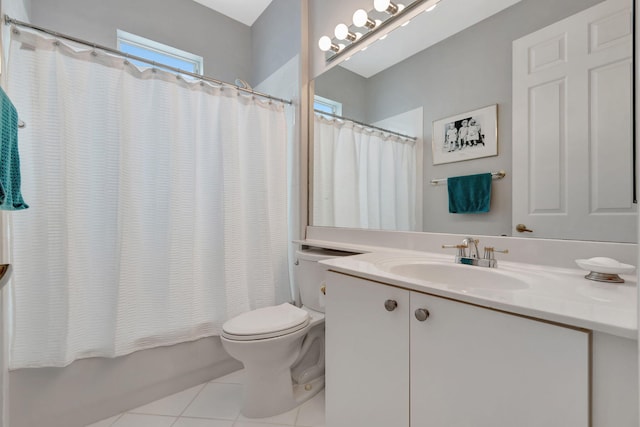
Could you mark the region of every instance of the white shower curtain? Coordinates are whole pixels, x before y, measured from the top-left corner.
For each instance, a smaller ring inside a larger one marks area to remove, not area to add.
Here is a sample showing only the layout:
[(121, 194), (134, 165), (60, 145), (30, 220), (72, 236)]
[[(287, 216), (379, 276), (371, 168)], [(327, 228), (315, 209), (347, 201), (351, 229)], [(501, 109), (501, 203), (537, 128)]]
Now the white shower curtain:
[(326, 118), (316, 113), (314, 123), (313, 198), (313, 225), (323, 226), (415, 231), (416, 175), (416, 146), (414, 141), (365, 128), (351, 122)]
[(241, 95), (232, 88), (221, 89), (153, 69), (140, 70), (119, 57), (71, 45), (25, 30), (12, 37), (9, 62), (8, 91), (27, 127), (20, 131), (19, 142), (22, 165), (23, 192), (31, 208), (12, 217), (12, 250), (14, 307), (10, 368), (67, 365), (76, 359), (95, 356), (114, 357), (142, 349), (182, 342), (220, 333), (222, 322), (243, 311), (290, 300), (287, 254), (286, 126), (283, 105)]

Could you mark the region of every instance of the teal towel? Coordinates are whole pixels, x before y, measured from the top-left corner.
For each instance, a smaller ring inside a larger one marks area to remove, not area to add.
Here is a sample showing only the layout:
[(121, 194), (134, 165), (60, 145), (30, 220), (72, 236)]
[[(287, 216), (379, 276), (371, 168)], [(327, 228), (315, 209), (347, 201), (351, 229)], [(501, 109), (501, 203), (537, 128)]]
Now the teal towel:
[(492, 177), (491, 173), (454, 177), (447, 178), (449, 201), (449, 212), (462, 214), (481, 213), (489, 212), (490, 208)]
[(14, 106), (4, 91), (0, 87), (0, 112), (1, 116), (0, 127), (0, 209), (5, 210), (21, 210), (29, 207), (24, 201), (20, 191), (21, 182), (19, 157), (18, 150), (18, 115)]

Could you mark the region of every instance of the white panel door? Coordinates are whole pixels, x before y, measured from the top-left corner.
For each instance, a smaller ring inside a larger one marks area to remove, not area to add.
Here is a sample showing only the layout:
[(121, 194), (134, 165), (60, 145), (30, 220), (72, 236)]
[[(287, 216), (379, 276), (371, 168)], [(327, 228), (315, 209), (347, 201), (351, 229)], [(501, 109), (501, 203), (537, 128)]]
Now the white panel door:
[[(412, 292), (411, 296), (410, 349), (411, 389), (411, 427), (589, 427), (590, 412), (589, 391), (590, 384), (589, 333), (524, 318), (428, 295)], [(419, 321), (412, 313), (419, 309), (427, 309), (431, 315), (424, 321)]]
[[(331, 427), (409, 427), (409, 291), (336, 273), (329, 272), (327, 278), (326, 311), (326, 426)], [(398, 306), (389, 311), (385, 307), (386, 301), (395, 301)]]
[(534, 231), (516, 235), (521, 236), (626, 242), (635, 241), (637, 226), (637, 207), (633, 204), (632, 137), (632, 12), (630, 0), (609, 0), (515, 41), (513, 46), (513, 226), (523, 224)]

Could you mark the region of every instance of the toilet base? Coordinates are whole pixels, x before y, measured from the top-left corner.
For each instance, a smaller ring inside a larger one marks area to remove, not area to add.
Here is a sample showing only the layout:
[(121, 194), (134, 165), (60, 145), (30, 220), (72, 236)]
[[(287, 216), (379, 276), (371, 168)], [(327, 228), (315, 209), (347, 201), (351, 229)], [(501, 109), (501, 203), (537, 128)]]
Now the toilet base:
[(325, 388), (325, 378), (323, 374), (322, 376), (314, 379), (304, 384), (294, 386), (294, 397), (296, 401), (296, 406), (301, 404), (310, 399), (320, 392)]
[(263, 418), (275, 416), (290, 411), (311, 398), (324, 389), (325, 382), (323, 376), (312, 380), (304, 384), (299, 384), (293, 385), (289, 371), (282, 373), (272, 373), (268, 375), (263, 375), (259, 378), (250, 378), (247, 376), (246, 381), (251, 383), (252, 387), (244, 386), (244, 403), (241, 411), (242, 415), (248, 418)]

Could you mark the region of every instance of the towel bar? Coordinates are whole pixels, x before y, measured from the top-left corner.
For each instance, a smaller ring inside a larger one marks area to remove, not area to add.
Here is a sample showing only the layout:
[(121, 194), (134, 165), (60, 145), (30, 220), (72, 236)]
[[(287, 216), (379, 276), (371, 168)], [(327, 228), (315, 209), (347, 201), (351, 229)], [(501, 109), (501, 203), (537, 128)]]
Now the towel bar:
[[(493, 179), (501, 179), (505, 177), (507, 173), (503, 170), (501, 170), (496, 172), (491, 172)], [(447, 180), (447, 178), (440, 178), (438, 179), (433, 179), (429, 182), (433, 185), (438, 185), (444, 183), (446, 184)]]

